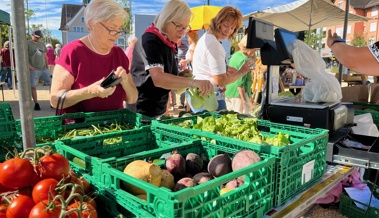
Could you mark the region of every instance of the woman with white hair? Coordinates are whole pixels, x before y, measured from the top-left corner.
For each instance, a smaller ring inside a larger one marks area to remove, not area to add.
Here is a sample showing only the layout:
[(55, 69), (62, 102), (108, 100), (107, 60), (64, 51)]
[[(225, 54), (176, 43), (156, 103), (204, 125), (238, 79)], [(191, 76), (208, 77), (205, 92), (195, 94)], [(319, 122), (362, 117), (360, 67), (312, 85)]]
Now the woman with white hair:
[(128, 46), (125, 50), (125, 53), (129, 61), (129, 69), (130, 71), (130, 67), (132, 63), (133, 53), (134, 47), (137, 40), (137, 38), (133, 35), (132, 35), (128, 37)]
[[(134, 84), (133, 79), (129, 71), (129, 64), (124, 52), (120, 47), (114, 45), (120, 35), (124, 35), (125, 31), (122, 27), (125, 20), (128, 16), (124, 9), (116, 2), (112, 0), (92, 0), (86, 7), (84, 13), (84, 19), (89, 30), (89, 34), (64, 46), (62, 49), (60, 58), (56, 62), (51, 90), (51, 105), (54, 107), (63, 108), (63, 113), (67, 113), (80, 111), (84, 112), (114, 110), (123, 108), (123, 102), (125, 101), (130, 104), (135, 103), (137, 96), (137, 90)], [(121, 82), (105, 89), (101, 84), (111, 71), (114, 71), (114, 78), (121, 78)], [(61, 101), (63, 105), (58, 105), (59, 99), (65, 97), (65, 101)]]
[(150, 117), (158, 117), (162, 115), (166, 112), (166, 107), (169, 97), (170, 90), (181, 89), (191, 87), (197, 87), (202, 95), (206, 95), (214, 89), (208, 80), (194, 80), (189, 78), (178, 76), (178, 64), (176, 59), (177, 47), (176, 42), (183, 37), (190, 28), (189, 24), (192, 16), (192, 13), (187, 3), (181, 0), (171, 0), (166, 3), (161, 11), (156, 17), (153, 24), (147, 29), (140, 39), (136, 43), (133, 55), (133, 62), (131, 67), (131, 71), (138, 90), (138, 98), (136, 106), (137, 112)]
[(48, 69), (52, 76), (54, 70), (55, 64), (55, 56), (53, 46), (50, 44), (46, 44), (47, 51), (46, 53), (48, 65)]

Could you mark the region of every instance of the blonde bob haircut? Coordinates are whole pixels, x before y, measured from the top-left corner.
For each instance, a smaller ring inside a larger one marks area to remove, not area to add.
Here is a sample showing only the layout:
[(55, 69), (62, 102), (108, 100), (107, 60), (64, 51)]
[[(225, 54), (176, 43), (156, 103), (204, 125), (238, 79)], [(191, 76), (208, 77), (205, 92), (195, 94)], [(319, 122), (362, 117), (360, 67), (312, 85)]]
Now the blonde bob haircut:
[(228, 22), (233, 21), (231, 22), (235, 22), (235, 28), (233, 32), (229, 37), (230, 41), (236, 34), (239, 28), (241, 28), (242, 22), (242, 14), (240, 10), (236, 8), (230, 7), (232, 6), (226, 6), (220, 10), (216, 17), (212, 18), (209, 28), (213, 33), (215, 35), (216, 35), (220, 34), (221, 30), (221, 26), (223, 22), (227, 21)]
[(187, 3), (181, 0), (171, 0), (167, 2), (159, 13), (155, 18), (154, 23), (155, 27), (161, 32), (167, 34), (166, 27), (167, 24), (173, 21), (174, 22), (180, 22), (188, 18), (188, 17), (192, 18), (192, 13)]
[(84, 13), (84, 19), (87, 26), (90, 30), (90, 24), (95, 24), (104, 21), (108, 21), (113, 20), (118, 18), (122, 18), (122, 21), (126, 19), (128, 15), (126, 11), (122, 8), (120, 4), (113, 0), (92, 0), (86, 7)]

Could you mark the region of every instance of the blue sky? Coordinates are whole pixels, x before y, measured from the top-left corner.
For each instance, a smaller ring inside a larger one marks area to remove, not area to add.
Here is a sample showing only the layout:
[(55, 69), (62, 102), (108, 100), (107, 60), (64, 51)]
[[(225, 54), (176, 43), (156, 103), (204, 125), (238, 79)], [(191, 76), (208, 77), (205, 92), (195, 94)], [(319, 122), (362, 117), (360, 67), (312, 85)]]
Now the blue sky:
[[(28, 0), (28, 8), (34, 10), (35, 16), (30, 19), (30, 24), (42, 24), (46, 28), (50, 29), (53, 36), (61, 40), (61, 33), (59, 30), (61, 15), (61, 10), (62, 4), (82, 4), (82, 0), (68, 0), (64, 1), (60, 0)], [(240, 9), (243, 15), (256, 11), (260, 11), (265, 9), (268, 7), (274, 7), (296, 1), (294, 0), (280, 0), (282, 1), (274, 0), (209, 0), (210, 5), (224, 6), (228, 5), (236, 7)], [(168, 0), (132, 0), (132, 15), (139, 14), (156, 15), (167, 1)], [(0, 0), (0, 9), (7, 12), (11, 13), (10, 0)], [(193, 7), (207, 4), (207, 0), (188, 0), (189, 7)], [(25, 8), (26, 10), (26, 0), (25, 1)]]

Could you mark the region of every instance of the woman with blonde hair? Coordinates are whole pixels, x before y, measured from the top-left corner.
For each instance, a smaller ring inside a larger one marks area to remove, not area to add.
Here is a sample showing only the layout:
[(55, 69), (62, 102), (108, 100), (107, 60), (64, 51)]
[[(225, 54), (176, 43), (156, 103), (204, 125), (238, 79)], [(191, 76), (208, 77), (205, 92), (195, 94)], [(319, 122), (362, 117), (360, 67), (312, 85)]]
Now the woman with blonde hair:
[[(220, 10), (218, 14), (212, 19), (208, 30), (199, 40), (194, 53), (193, 62), (193, 74), (196, 79), (205, 79), (210, 81), (213, 85), (215, 95), (218, 101), (218, 111), (226, 108), (225, 98), (224, 94), (225, 90), (225, 86), (235, 81), (246, 74), (251, 70), (249, 65), (252, 62), (249, 60), (244, 63), (241, 68), (237, 70), (236, 68), (226, 66), (226, 52), (220, 41), (223, 40), (231, 40), (236, 34), (242, 23), (242, 15), (241, 11), (230, 6), (226, 6)], [(193, 112), (205, 111), (205, 108), (194, 108), (190, 103), (189, 95), (187, 95), (188, 101)]]
[[(232, 110), (241, 114), (250, 114), (250, 105), (249, 100), (252, 95), (251, 89), (252, 85), (252, 76), (250, 70), (248, 73), (243, 76), (239, 78), (234, 82), (226, 86), (225, 96), (226, 98), (226, 105), (228, 110)], [(251, 60), (255, 62), (256, 57), (255, 52), (256, 54), (257, 49), (250, 49), (246, 48), (247, 39), (247, 35), (245, 35), (238, 44), (240, 50), (234, 53), (231, 57), (229, 61), (229, 66), (238, 69), (240, 69), (247, 60)]]
[[(135, 103), (138, 94), (131, 75), (129, 72), (128, 60), (123, 50), (114, 44), (121, 35), (125, 34), (125, 30), (122, 28), (125, 20), (128, 16), (124, 9), (116, 1), (110, 0), (92, 0), (86, 7), (84, 11), (84, 19), (89, 30), (89, 34), (64, 46), (61, 51), (61, 56), (57, 61), (54, 71), (51, 89), (51, 97), (50, 102), (53, 107), (63, 108), (63, 113), (81, 112), (90, 112), (112, 110), (123, 108), (124, 101), (130, 104)], [(121, 83), (109, 87), (105, 87), (101, 85), (104, 79), (114, 70), (114, 78), (121, 78)], [(65, 98), (65, 100), (60, 100), (61, 98)], [(61, 105), (57, 105), (60, 101)]]
[(206, 95), (212, 91), (212, 84), (207, 80), (196, 80), (179, 76), (178, 64), (176, 58), (177, 49), (176, 42), (183, 37), (190, 28), (189, 24), (192, 16), (192, 13), (187, 3), (181, 0), (171, 0), (166, 3), (161, 11), (156, 17), (153, 24), (145, 30), (145, 32), (136, 43), (133, 55), (133, 63), (131, 67), (131, 71), (138, 90), (138, 98), (136, 106), (136, 111), (150, 117), (158, 117), (165, 114), (170, 90), (182, 89), (189, 87), (197, 87), (202, 95)]

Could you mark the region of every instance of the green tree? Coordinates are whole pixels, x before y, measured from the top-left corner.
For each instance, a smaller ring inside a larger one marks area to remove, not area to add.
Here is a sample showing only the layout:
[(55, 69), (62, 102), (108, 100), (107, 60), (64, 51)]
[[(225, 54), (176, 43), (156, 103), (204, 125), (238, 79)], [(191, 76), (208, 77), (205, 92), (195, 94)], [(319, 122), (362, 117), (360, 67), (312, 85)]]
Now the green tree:
[[(320, 50), (322, 47), (322, 41), (325, 36), (324, 37), (324, 33), (318, 34), (316, 34), (316, 29), (310, 31), (305, 31), (304, 42), (308, 44), (311, 47), (316, 50)], [(310, 38), (308, 42), (308, 37), (310, 34)]]
[(126, 31), (126, 34), (130, 34), (132, 30), (131, 26), (132, 20), (131, 3), (131, 1), (129, 0), (118, 0), (119, 3), (124, 9), (128, 14), (128, 16), (123, 25), (123, 27)]
[(354, 37), (351, 42), (351, 45), (354, 46), (360, 47), (367, 46), (367, 41), (365, 36), (361, 34), (354, 33)]

